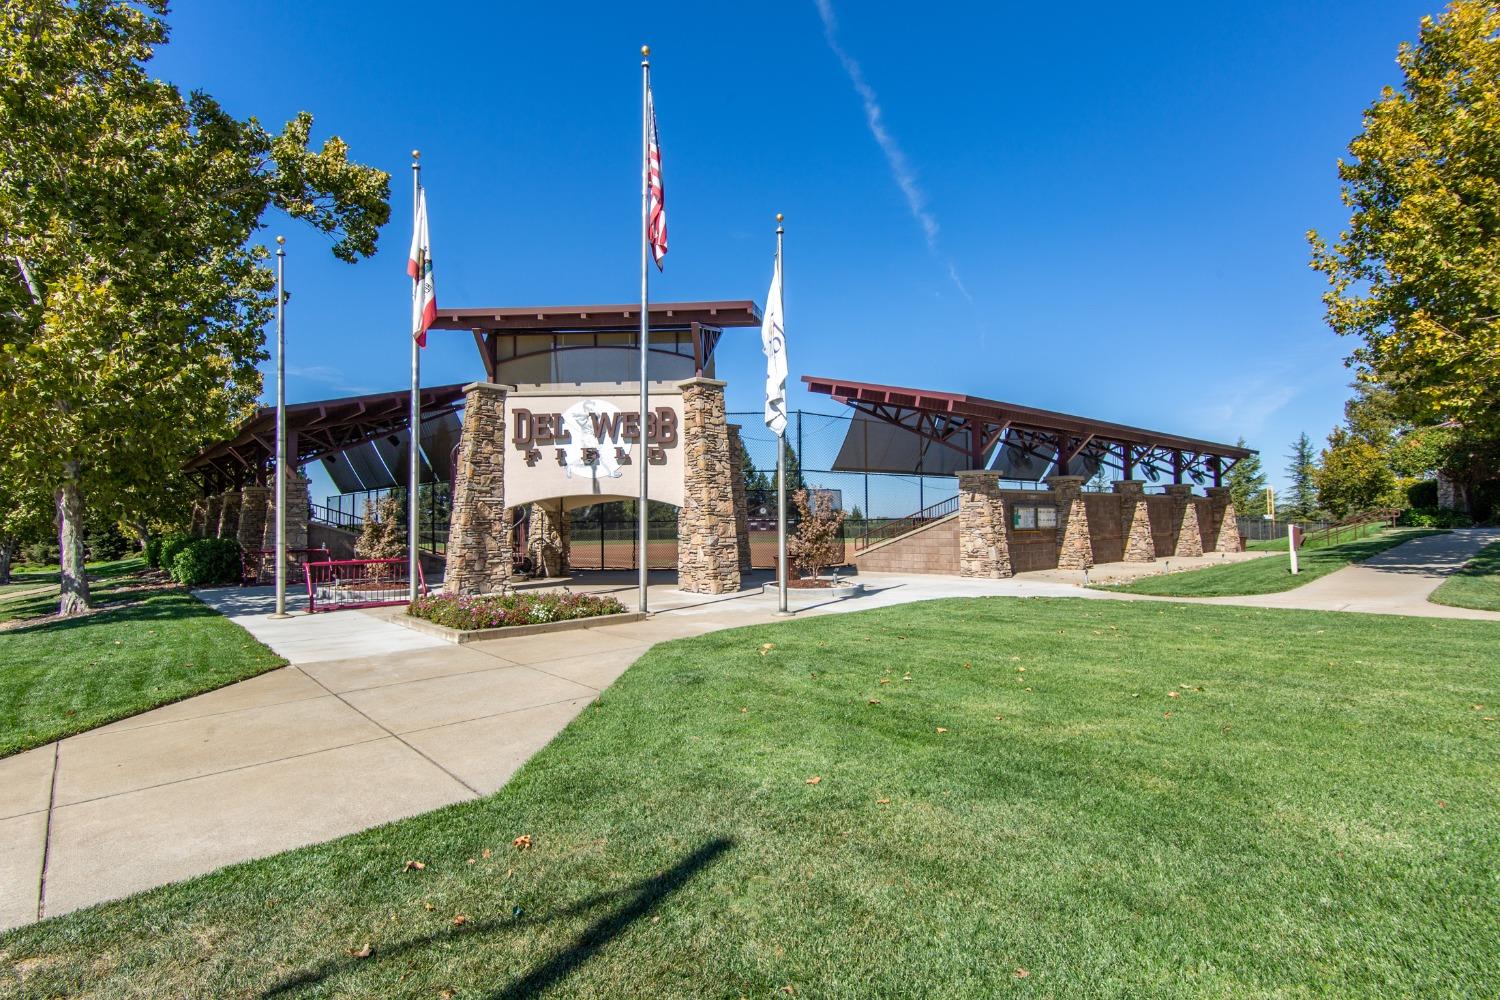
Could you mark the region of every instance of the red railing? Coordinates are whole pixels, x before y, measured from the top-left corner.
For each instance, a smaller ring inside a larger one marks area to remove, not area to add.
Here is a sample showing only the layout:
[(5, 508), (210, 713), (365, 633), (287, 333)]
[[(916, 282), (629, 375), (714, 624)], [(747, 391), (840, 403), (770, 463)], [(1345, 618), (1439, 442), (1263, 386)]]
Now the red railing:
[[(409, 599), (408, 561), (404, 558), (310, 562), (304, 565), (309, 613), (325, 611), (406, 604)], [(425, 576), (418, 562), (418, 594), (426, 594)]]
[[(243, 569), (243, 585), (274, 582), (275, 566), (275, 548), (271, 549), (248, 549), (243, 551), (242, 563)], [(290, 574), (294, 576), (297, 568), (309, 562), (329, 560), (331, 553), (325, 548), (306, 548), (304, 549), (287, 549), (287, 555), (290, 566)]]

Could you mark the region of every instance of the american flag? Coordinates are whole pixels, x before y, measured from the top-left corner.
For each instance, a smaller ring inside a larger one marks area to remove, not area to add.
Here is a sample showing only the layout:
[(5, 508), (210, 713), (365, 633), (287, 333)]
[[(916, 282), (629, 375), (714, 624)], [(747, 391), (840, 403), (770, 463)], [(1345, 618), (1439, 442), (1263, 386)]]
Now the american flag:
[(661, 160), (653, 98), (648, 85), (647, 92), (647, 108), (649, 133), (648, 154), (648, 179), (649, 197), (647, 237), (652, 249), (653, 258), (660, 271), (663, 267), (662, 260), (668, 250), (667, 224), (664, 203)]

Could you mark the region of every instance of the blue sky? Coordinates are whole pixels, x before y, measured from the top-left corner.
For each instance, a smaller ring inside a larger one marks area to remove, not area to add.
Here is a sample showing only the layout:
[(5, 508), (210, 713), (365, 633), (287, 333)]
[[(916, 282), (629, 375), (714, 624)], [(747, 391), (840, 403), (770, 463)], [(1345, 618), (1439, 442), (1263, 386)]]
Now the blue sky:
[[(631, 301), (639, 296), (639, 44), (651, 44), (672, 246), (663, 276), (652, 276), (654, 300), (763, 298), (770, 274), (775, 212), (787, 214), (786, 299), (792, 372), (966, 392), (1223, 441), (1244, 435), (1280, 482), (1289, 442), (1303, 429), (1319, 441), (1339, 419), (1350, 375), (1341, 362), (1351, 347), (1322, 325), (1321, 279), (1307, 268), (1306, 229), (1335, 233), (1343, 220), (1334, 166), (1382, 85), (1398, 82), (1395, 51), (1433, 4), (1390, 0), (1136, 7), (1116, 4), (904, 4), (829, 0), (757, 5), (444, 3), (181, 1), (154, 71), (275, 127), (301, 109), (317, 116), (317, 136), (342, 135), (356, 158), (392, 172), (394, 212), (377, 256), (352, 267), (332, 259), (326, 238), (273, 215), (264, 236), (285, 232), (289, 255), (289, 400), (400, 388), (407, 383), (409, 149), (422, 149), (440, 305), (449, 307)], [(763, 364), (755, 331), (729, 332), (719, 354), (733, 409), (758, 409)], [(468, 334), (437, 333), (424, 357), (426, 384), (473, 380), (481, 370)], [(837, 408), (795, 384), (792, 405), (830, 412)]]

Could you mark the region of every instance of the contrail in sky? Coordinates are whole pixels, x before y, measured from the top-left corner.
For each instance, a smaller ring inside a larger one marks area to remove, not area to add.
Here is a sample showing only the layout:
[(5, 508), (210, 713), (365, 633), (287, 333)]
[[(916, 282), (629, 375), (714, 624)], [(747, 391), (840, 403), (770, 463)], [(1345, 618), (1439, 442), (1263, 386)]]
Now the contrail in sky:
[[(942, 258), (938, 242), (939, 224), (927, 205), (927, 199), (901, 146), (886, 127), (877, 94), (865, 78), (860, 64), (842, 48), (836, 37), (836, 19), (830, 0), (814, 0), (821, 19), (827, 44), (840, 61), (863, 105), (869, 130), (884, 154), (893, 178), (903, 194), (911, 214), (921, 228), (929, 250), (937, 257)], [(972, 298), (961, 280), (951, 259), (946, 259), (948, 276), (965, 298), (972, 302)]]

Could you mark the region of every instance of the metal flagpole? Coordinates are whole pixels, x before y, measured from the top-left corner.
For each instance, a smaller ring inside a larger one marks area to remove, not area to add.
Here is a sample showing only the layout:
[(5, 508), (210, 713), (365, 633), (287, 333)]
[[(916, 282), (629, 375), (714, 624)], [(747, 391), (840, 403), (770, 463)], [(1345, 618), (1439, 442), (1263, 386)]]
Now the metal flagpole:
[[(786, 525), (787, 521), (785, 467), (785, 427), (778, 435), (777, 470), (778, 512), (778, 557), (777, 566), (778, 582), (778, 614), (788, 614), (788, 587)], [(784, 270), (782, 266), (783, 238), (784, 231), (782, 213), (777, 213), (777, 272), (784, 284)], [(778, 283), (778, 293), (784, 301), (783, 285)], [(776, 303), (779, 313), (784, 323), (784, 311), (780, 309), (781, 303)], [(767, 310), (773, 307), (767, 302)]]
[[(421, 322), (417, 307), (426, 261), (420, 260), (417, 274), (413, 279), (413, 329), (408, 331), (411, 341), (411, 372), (408, 519), (408, 549), (409, 601), (415, 602), (418, 597), (419, 559), (419, 510), (418, 497), (420, 477), (420, 349), (417, 342), (415, 325)], [(413, 227), (418, 224), (421, 191), (419, 149), (412, 152), (413, 192)], [(427, 251), (425, 247), (418, 252), (425, 257)]]
[(275, 493), (275, 611), (271, 618), (289, 618), (286, 610), (286, 488), (287, 472), (286, 463), (285, 380), (284, 265), (285, 257), (284, 236), (277, 236), (276, 358), (277, 384), (276, 394)]
[(642, 45), (642, 214), (641, 237), (641, 306), (639, 353), (640, 383), (638, 455), (639, 471), (638, 525), (639, 611), (648, 612), (648, 473), (647, 446), (649, 318), (648, 267), (650, 254), (649, 223), (650, 122), (649, 117), (649, 94), (650, 48)]

